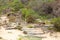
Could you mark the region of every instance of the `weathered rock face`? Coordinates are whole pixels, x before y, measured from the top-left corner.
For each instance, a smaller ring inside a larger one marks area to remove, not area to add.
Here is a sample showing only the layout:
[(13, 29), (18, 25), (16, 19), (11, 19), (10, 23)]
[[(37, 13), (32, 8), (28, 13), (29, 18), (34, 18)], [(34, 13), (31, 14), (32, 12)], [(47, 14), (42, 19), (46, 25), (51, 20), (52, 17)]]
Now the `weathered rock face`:
[(9, 22), (9, 20), (7, 16), (3, 15), (1, 16), (0, 17), (0, 29), (2, 27), (6, 28)]
[(10, 22), (8, 17), (4, 15), (3, 14), (0, 18), (0, 26), (7, 28), (13, 28), (18, 26), (18, 22)]
[(11, 22), (7, 25), (10, 27), (7, 28), (14, 28), (18, 26), (18, 23)]
[(8, 20), (7, 16), (2, 15), (0, 18), (0, 24), (4, 25), (2, 24), (8, 24), (9, 22), (9, 18)]

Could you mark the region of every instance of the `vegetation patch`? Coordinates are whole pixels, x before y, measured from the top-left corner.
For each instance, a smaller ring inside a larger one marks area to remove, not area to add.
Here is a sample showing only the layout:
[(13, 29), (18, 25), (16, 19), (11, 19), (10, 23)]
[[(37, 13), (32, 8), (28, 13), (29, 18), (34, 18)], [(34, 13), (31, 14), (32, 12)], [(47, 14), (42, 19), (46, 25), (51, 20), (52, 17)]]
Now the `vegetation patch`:
[(27, 36), (23, 37), (21, 37), (17, 40), (42, 40), (42, 38), (31, 36)]
[(54, 26), (54, 28), (52, 28), (56, 31), (60, 32), (60, 17), (56, 18), (54, 18), (52, 22)]

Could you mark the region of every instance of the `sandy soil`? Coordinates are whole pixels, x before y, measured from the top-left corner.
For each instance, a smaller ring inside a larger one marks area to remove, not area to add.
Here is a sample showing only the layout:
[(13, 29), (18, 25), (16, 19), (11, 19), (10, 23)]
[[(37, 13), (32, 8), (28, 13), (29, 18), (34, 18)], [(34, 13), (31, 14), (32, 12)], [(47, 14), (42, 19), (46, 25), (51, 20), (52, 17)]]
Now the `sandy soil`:
[(0, 37), (1, 37), (5, 40), (17, 40), (19, 35), (20, 35), (24, 36), (23, 32), (18, 30), (6, 30), (3, 28), (1, 29), (0, 30)]
[[(3, 28), (1, 29), (0, 30), (0, 37), (1, 37), (5, 40), (17, 40), (19, 35), (25, 36), (22, 31), (16, 30), (15, 29), (11, 30), (6, 30)], [(41, 39), (44, 40), (60, 40), (60, 33), (58, 31), (57, 33), (53, 33), (51, 36), (50, 33), (42, 34), (44, 35), (41, 35), (46, 37)]]
[(44, 36), (46, 37), (41, 39), (44, 40), (60, 40), (60, 33), (58, 32), (53, 33), (51, 34), (52, 33), (47, 33), (42, 36)]

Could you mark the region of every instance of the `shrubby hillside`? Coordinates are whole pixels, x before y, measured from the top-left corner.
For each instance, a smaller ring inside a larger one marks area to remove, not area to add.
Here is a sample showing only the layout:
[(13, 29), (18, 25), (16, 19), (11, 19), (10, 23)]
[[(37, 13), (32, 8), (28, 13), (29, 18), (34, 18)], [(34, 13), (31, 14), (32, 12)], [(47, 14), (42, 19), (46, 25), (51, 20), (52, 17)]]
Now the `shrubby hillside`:
[[(25, 19), (23, 20), (27, 19), (26, 20), (30, 19), (30, 17), (31, 15), (32, 19), (40, 18), (41, 19), (50, 19), (55, 17), (59, 17), (60, 15), (60, 9), (59, 5), (60, 7), (59, 3), (60, 4), (59, 0), (0, 0), (0, 14), (3, 15), (1, 14), (9, 16), (13, 15), (15, 18), (18, 14), (19, 18), (21, 16), (21, 19)], [(22, 15), (20, 15), (20, 14), (21, 14)], [(29, 16), (29, 17), (28, 18), (28, 16)], [(30, 20), (30, 21), (31, 21), (32, 20)]]
[[(0, 39), (5, 40), (43, 40), (48, 39), (52, 40), (50, 39), (55, 40), (55, 39), (58, 40), (60, 39), (60, 34), (59, 36), (60, 33), (60, 0), (0, 0)], [(57, 33), (58, 31), (59, 33)]]
[[(47, 19), (47, 20), (52, 19), (56, 17), (59, 17), (59, 7), (57, 7), (59, 3), (59, 0), (0, 0), (0, 17), (1, 15), (6, 15), (9, 18), (9, 22), (16, 22), (16, 23), (18, 22), (18, 23), (22, 23), (23, 24), (23, 23), (37, 23), (36, 19), (42, 19), (43, 20)], [(55, 6), (57, 6), (55, 7)], [(56, 10), (56, 9), (58, 9)], [(56, 3), (57, 3), (57, 4)], [(56, 4), (56, 5), (55, 5)]]

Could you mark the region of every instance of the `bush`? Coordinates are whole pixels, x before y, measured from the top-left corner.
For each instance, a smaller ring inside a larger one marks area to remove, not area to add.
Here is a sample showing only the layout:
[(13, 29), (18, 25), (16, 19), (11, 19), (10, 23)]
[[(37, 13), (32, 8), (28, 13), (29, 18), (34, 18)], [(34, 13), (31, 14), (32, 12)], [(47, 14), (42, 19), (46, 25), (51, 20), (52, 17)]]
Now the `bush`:
[(35, 17), (34, 17), (30, 15), (31, 16), (28, 16), (27, 20), (26, 18), (27, 23), (34, 23), (35, 21)]
[(34, 26), (30, 25), (28, 25), (28, 28), (34, 28)]
[(54, 18), (52, 22), (54, 25), (54, 27), (55, 31), (56, 31), (60, 32), (60, 17), (56, 18)]
[(30, 9), (24, 8), (21, 9), (22, 17), (27, 23), (33, 23), (38, 16), (38, 15), (34, 10), (29, 8)]
[(17, 39), (20, 40), (42, 40), (42, 38), (33, 36), (21, 36)]
[(21, 30), (23, 28), (21, 26), (17, 26), (16, 29)]

